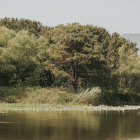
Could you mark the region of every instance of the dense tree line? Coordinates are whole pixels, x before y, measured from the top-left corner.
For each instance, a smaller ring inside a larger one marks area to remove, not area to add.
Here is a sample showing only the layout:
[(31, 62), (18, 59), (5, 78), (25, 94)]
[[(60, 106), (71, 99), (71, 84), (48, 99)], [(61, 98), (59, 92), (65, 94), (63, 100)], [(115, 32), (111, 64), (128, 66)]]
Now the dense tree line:
[(91, 88), (95, 86), (98, 86), (103, 89), (112, 90), (116, 92), (135, 93), (139, 93), (140, 91), (139, 87), (140, 79), (140, 58), (137, 54), (136, 44), (122, 37), (117, 33), (110, 34), (106, 29), (99, 27), (91, 25), (82, 25), (78, 23), (69, 24), (65, 25), (59, 25), (55, 27), (51, 27), (43, 26), (40, 22), (23, 19), (18, 20), (13, 18), (5, 18), (0, 20), (0, 86), (39, 86), (44, 87), (53, 85), (56, 86), (72, 87), (75, 92), (80, 88)]
[(17, 32), (24, 29), (25, 30), (29, 32), (30, 34), (34, 34), (35, 36), (39, 37), (44, 27), (41, 23), (37, 21), (33, 21), (28, 19), (21, 19), (19, 20), (16, 18), (17, 19), (13, 18), (8, 18), (6, 17), (0, 20), (0, 26), (4, 26), (8, 28), (9, 29), (13, 30)]

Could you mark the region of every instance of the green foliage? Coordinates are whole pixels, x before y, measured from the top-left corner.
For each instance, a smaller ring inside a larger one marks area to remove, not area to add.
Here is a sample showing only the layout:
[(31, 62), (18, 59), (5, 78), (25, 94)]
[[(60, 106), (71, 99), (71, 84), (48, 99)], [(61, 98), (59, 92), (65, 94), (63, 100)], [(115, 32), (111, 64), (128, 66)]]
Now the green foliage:
[(9, 40), (13, 38), (14, 38), (16, 33), (12, 30), (7, 29), (7, 28), (3, 26), (1, 27), (0, 28), (0, 47), (7, 47), (8, 43)]
[(131, 93), (130, 94), (126, 93), (122, 93), (121, 91), (113, 90), (108, 90), (104, 89), (102, 90), (98, 87), (93, 87), (95, 88), (88, 89), (75, 96), (74, 101), (76, 103), (88, 104), (95, 105), (100, 105), (100, 104), (112, 106), (129, 105), (135, 105), (140, 103), (140, 95)]
[[(20, 84), (24, 85), (39, 86), (37, 85), (44, 86), (51, 85), (52, 81), (52, 76), (49, 70), (45, 70), (45, 65), (39, 63), (41, 60), (37, 60), (36, 56), (39, 56), (38, 54), (38, 50), (42, 48), (44, 47), (42, 46), (49, 46), (46, 44), (44, 44), (44, 40), (39, 39), (38, 43), (35, 36), (30, 36), (27, 31), (21, 31), (17, 33), (14, 38), (7, 38), (10, 40), (7, 40), (7, 48), (2, 50), (0, 59), (1, 64), (0, 69), (0, 84), (3, 86), (15, 85), (20, 85)], [(6, 30), (6, 32), (11, 31), (6, 28), (1, 28), (4, 30)], [(45, 56), (40, 56), (40, 58), (41, 59)], [(41, 48), (38, 48), (38, 44), (39, 46)], [(44, 52), (46, 50), (45, 48)], [(34, 83), (33, 81), (34, 79)]]
[(4, 87), (0, 87), (0, 102), (1, 102), (16, 103), (18, 99), (22, 98), (20, 97), (25, 97), (26, 96), (25, 89), (24, 87), (6, 87), (2, 86)]
[[(51, 42), (52, 42), (47, 52), (49, 54), (50, 58), (47, 62), (48, 66), (51, 70), (52, 73), (57, 77), (64, 77), (68, 79), (68, 82), (72, 84), (75, 91), (76, 92), (77, 91), (78, 81), (79, 78), (86, 78), (86, 80), (90, 73), (90, 76), (93, 75), (93, 70), (97, 68), (97, 65), (95, 65), (104, 61), (105, 48), (107, 48), (107, 44), (108, 38), (109, 35), (105, 29), (96, 27), (89, 25), (83, 26), (78, 23), (72, 23), (74, 24), (60, 25), (58, 26), (53, 29), (52, 30), (53, 35), (51, 37)], [(103, 34), (100, 33), (103, 32)]]
[(4, 17), (6, 18), (0, 19), (0, 26), (4, 26), (11, 30), (13, 30), (17, 32), (24, 29), (24, 30), (28, 30), (30, 34), (33, 34), (37, 36), (38, 37), (39, 37), (43, 28), (43, 26), (40, 22), (36, 21), (34, 21), (27, 19), (22, 19), (18, 20), (16, 17), (16, 19), (14, 18), (10, 18)]
[(7, 103), (16, 103), (16, 99), (15, 96), (11, 95), (12, 96), (9, 96), (6, 100)]
[(102, 93), (100, 88), (98, 87), (93, 87), (93, 88), (85, 90), (86, 91), (82, 92), (75, 97), (74, 102), (85, 103), (83, 104), (87, 103), (86, 104), (98, 105), (100, 103), (100, 99), (102, 95), (101, 96)]
[[(110, 35), (106, 29), (91, 25), (82, 25), (78, 23), (74, 23), (65, 25), (59, 25), (55, 27), (45, 27), (39, 22), (23, 19), (5, 18), (0, 20), (0, 86), (5, 88), (5, 86), (13, 88), (18, 86), (29, 87), (36, 87), (34, 86), (46, 87), (53, 86), (69, 88), (73, 87), (73, 91), (77, 92), (83, 89), (89, 89), (82, 93), (77, 95), (76, 96), (76, 101), (80, 103), (93, 104), (93, 105), (102, 104), (114, 105), (125, 104), (132, 104), (139, 102), (139, 98), (140, 90), (139, 86), (140, 82), (140, 58), (137, 54), (136, 44), (122, 37), (117, 32)], [(14, 99), (13, 94), (8, 90), (0, 88), (0, 95), (1, 101), (5, 100), (8, 102), (15, 102), (17, 98)], [(55, 99), (51, 100), (52, 102), (57, 100), (62, 103), (67, 102), (74, 99), (63, 92), (58, 94)], [(41, 103), (49, 102), (49, 99), (42, 95), (44, 98), (39, 99)], [(38, 97), (37, 92), (33, 95)], [(91, 87), (101, 87), (99, 88), (93, 88)]]
[(23, 84), (25, 85), (23, 86), (39, 86), (44, 87), (51, 86), (51, 85), (53, 82), (54, 81), (53, 76), (50, 71), (51, 70), (47, 70), (43, 67), (45, 66), (38, 65), (35, 69), (33, 73), (28, 77), (26, 78)]
[(123, 93), (118, 91), (108, 90), (104, 90), (102, 93), (102, 97), (100, 99), (100, 104), (111, 105), (115, 106), (126, 105), (135, 105), (140, 103), (140, 96), (138, 94), (128, 93), (130, 94), (126, 93)]
[(31, 103), (46, 104), (64, 104), (70, 102), (72, 102), (73, 98), (74, 98), (75, 94), (69, 93), (70, 92), (65, 89), (55, 88), (56, 87), (51, 88), (47, 88), (33, 87), (28, 87), (28, 89), (27, 87), (25, 91), (26, 93), (24, 94), (28, 94), (26, 95), (28, 96), (23, 99), (22, 100), (23, 103)]
[[(15, 84), (20, 84), (20, 81), (24, 81), (26, 77), (28, 77), (33, 70), (34, 72), (35, 67), (37, 66), (37, 62), (35, 56), (37, 53), (35, 37), (33, 36), (29, 36), (27, 31), (19, 31), (13, 39), (9, 39), (7, 47), (3, 52), (1, 55), (1, 62), (0, 71), (2, 76), (3, 74), (1, 81), (2, 79), (1, 83), (5, 83), (5, 87), (6, 85)], [(9, 82), (5, 81), (8, 79)], [(8, 77), (6, 79), (6, 76), (10, 76)]]
[(58, 96), (56, 100), (58, 103), (67, 103), (69, 100), (68, 95), (64, 92), (58, 92), (57, 95)]

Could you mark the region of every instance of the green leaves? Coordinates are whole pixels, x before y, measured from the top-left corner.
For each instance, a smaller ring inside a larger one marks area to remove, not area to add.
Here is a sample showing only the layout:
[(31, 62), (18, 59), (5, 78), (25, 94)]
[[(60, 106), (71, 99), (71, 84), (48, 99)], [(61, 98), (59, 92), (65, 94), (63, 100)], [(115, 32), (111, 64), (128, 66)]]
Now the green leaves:
[(0, 47), (7, 47), (8, 43), (9, 40), (13, 38), (14, 38), (16, 33), (12, 30), (7, 29), (7, 28), (3, 26), (1, 27), (0, 28)]
[[(85, 87), (86, 88), (97, 86), (111, 90), (119, 91), (119, 89), (124, 89), (128, 92), (132, 91), (139, 92), (138, 86), (140, 82), (140, 71), (139, 73), (140, 65), (140, 58), (136, 54), (137, 51), (136, 44), (127, 40), (119, 35), (118, 33), (114, 33), (111, 35), (103, 28), (91, 25), (82, 25), (78, 23), (74, 23), (65, 25), (59, 25), (55, 27), (47, 27), (43, 28), (42, 24), (39, 22), (29, 20), (21, 19), (22, 20), (5, 18), (0, 20), (0, 85), (4, 86), (17, 85), (44, 86), (50, 86), (53, 82), (55, 86), (73, 86), (74, 91), (77, 92), (77, 88)], [(6, 27), (2, 26), (5, 25)]]
[(43, 26), (40, 22), (36, 21), (34, 21), (27, 19), (22, 19), (18, 20), (16, 17), (16, 19), (12, 18), (8, 18), (4, 17), (6, 18), (0, 19), (0, 26), (4, 26), (11, 30), (13, 30), (17, 32), (21, 30), (25, 30), (29, 32), (30, 35), (33, 34), (37, 37), (39, 37), (43, 28)]
[[(9, 82), (7, 84), (9, 83), (10, 85), (10, 78), (12, 82), (13, 81), (15, 82), (13, 83), (18, 83), (21, 79), (24, 80), (28, 74), (26, 73), (32, 70), (37, 64), (36, 59), (35, 57), (37, 53), (37, 49), (35, 37), (29, 35), (27, 31), (21, 31), (16, 34), (13, 34), (16, 36), (12, 37), (10, 35), (7, 37), (7, 41), (3, 49), (1, 49), (1, 53), (0, 60), (1, 60), (0, 71), (1, 75), (6, 75), (6, 73), (11, 77), (7, 78), (9, 79)], [(4, 28), (6, 33), (13, 33), (13, 32), (6, 28)], [(4, 76), (1, 80), (3, 80)], [(0, 36), (2, 33), (1, 31)]]
[[(103, 52), (104, 52), (103, 47), (102, 45), (104, 41), (109, 34), (106, 31), (106, 30), (89, 25), (83, 26), (78, 23), (72, 23), (74, 24), (60, 25), (58, 26), (53, 29), (52, 28), (52, 33), (51, 40), (52, 42), (47, 50), (47, 54), (48, 53), (50, 57), (49, 61), (47, 61), (48, 66), (56, 77), (61, 75), (62, 76), (69, 76), (67, 77), (71, 79), (72, 86), (73, 84), (75, 92), (77, 87), (77, 82), (79, 78), (86, 77), (88, 76), (89, 71), (85, 71), (85, 70), (83, 66), (84, 63), (87, 67), (92, 67), (91, 71), (96, 68), (96, 65), (92, 66), (93, 64), (99, 62), (101, 58), (103, 61), (104, 57)], [(103, 38), (100, 34), (100, 31), (103, 31), (105, 33)], [(61, 71), (57, 70), (61, 68)], [(83, 69), (79, 69), (79, 67), (81, 68)]]

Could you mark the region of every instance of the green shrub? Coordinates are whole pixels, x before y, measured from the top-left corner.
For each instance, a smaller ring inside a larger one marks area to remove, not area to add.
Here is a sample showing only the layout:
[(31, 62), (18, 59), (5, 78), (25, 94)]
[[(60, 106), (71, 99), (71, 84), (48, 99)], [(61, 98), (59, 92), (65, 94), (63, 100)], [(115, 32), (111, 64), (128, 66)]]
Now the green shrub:
[(3, 101), (8, 92), (9, 91), (5, 88), (2, 88), (1, 86), (0, 91), (0, 100)]
[(16, 103), (16, 99), (15, 96), (11, 95), (12, 96), (10, 96), (5, 100), (9, 103)]
[(70, 100), (69, 99), (66, 93), (64, 92), (59, 92), (57, 93), (57, 97), (56, 101), (59, 103), (66, 103)]
[(100, 99), (100, 104), (110, 105), (114, 106), (127, 105), (131, 105), (138, 104), (140, 102), (140, 98), (138, 94), (128, 93), (122, 92), (111, 90), (103, 90), (102, 95)]
[[(10, 102), (8, 103), (15, 102), (16, 102), (16, 99), (18, 99), (24, 96), (26, 96), (25, 93), (25, 88), (23, 87), (0, 87), (0, 101), (5, 102)], [(15, 96), (16, 98), (14, 102), (14, 100)]]

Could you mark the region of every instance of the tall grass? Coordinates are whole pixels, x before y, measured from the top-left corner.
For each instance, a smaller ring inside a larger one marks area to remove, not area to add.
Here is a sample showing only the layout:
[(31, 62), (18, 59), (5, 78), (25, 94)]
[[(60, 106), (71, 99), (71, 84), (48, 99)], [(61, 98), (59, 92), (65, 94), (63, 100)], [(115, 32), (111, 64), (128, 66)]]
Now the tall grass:
[(57, 87), (50, 88), (32, 87), (1, 87), (0, 90), (0, 102), (15, 103), (21, 103), (42, 104), (64, 104), (72, 101), (75, 95), (69, 92), (69, 90), (64, 88), (55, 88)]
[(38, 88), (38, 89), (31, 91), (30, 88), (27, 94), (29, 96), (23, 99), (22, 100), (23, 103), (37, 103), (42, 104), (46, 103), (51, 104), (64, 104), (68, 102), (74, 100), (71, 98), (73, 98), (72, 94), (69, 93), (64, 90), (61, 89), (61, 90), (58, 88)]
[(102, 92), (100, 88), (98, 87), (92, 87), (94, 88), (89, 88), (86, 90), (77, 95), (76, 96), (74, 100), (74, 102), (76, 102), (84, 104), (98, 105), (100, 103), (100, 99)]
[(27, 96), (25, 87), (0, 87), (0, 102), (1, 102), (16, 103), (18, 99), (20, 99)]
[(16, 103), (35, 104), (68, 104), (66, 103), (75, 104), (101, 105), (100, 104), (115, 106), (122, 105), (136, 105), (140, 104), (140, 95), (138, 94), (131, 94), (109, 90), (102, 89), (102, 90), (98, 87), (89, 88), (86, 90), (77, 94), (72, 93), (72, 91), (68, 89), (64, 88), (51, 87), (51, 88), (31, 87), (0, 87), (0, 102), (12, 103)]

